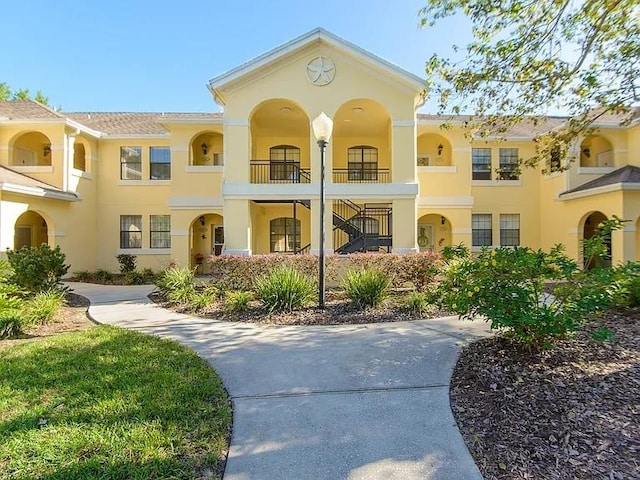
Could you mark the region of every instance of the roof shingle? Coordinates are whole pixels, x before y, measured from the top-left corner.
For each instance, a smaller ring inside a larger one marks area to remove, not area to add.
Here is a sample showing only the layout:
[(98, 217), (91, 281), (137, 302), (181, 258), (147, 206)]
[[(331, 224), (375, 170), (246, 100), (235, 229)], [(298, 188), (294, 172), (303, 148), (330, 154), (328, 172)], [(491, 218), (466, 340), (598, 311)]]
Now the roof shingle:
[(620, 183), (627, 184), (635, 183), (640, 184), (640, 167), (627, 165), (593, 180), (574, 188), (561, 193), (560, 196), (582, 191), (592, 190), (597, 188)]

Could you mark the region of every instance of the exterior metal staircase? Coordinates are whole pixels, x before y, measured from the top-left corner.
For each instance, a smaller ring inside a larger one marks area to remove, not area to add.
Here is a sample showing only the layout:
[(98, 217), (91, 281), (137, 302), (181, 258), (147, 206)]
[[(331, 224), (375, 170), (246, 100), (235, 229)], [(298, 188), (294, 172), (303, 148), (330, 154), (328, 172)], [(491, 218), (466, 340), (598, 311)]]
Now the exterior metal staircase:
[(359, 252), (375, 252), (383, 250), (390, 252), (392, 243), (391, 227), (392, 209), (390, 204), (365, 204), (363, 208), (349, 200), (339, 200), (334, 204), (333, 215), (334, 248), (336, 253), (345, 254)]

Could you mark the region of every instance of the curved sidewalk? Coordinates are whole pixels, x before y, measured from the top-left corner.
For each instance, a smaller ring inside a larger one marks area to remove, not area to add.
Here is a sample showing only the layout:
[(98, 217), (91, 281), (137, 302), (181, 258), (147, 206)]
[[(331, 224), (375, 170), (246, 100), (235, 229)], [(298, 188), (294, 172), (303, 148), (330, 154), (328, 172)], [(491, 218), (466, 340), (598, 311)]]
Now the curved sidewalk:
[(467, 341), (489, 335), (485, 322), (465, 322), (452, 318), (380, 324), (337, 326), (268, 326), (208, 320), (175, 313), (156, 306), (147, 297), (153, 286), (122, 287), (69, 283), (74, 292), (90, 299), (89, 315), (97, 322), (135, 329), (150, 334), (173, 339), (194, 350), (211, 364), (221, 376), (233, 402), (233, 431), (224, 480), (322, 479), (379, 480), (447, 479), (482, 479), (458, 431), (449, 406), (448, 387), (452, 371), (461, 348)]

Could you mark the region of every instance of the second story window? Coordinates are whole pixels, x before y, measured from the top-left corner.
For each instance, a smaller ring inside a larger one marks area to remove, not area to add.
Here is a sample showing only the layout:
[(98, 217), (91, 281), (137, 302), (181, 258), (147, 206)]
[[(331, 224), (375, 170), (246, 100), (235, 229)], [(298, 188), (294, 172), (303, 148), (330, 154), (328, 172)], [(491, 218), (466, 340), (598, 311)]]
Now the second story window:
[(150, 155), (150, 180), (171, 180), (171, 160), (170, 147), (150, 147), (149, 151)]
[(377, 181), (378, 177), (378, 151), (376, 147), (361, 145), (363, 146), (359, 146), (348, 148), (348, 181)]
[(121, 180), (142, 180), (142, 147), (120, 147)]
[(472, 180), (491, 180), (491, 148), (472, 148)]
[(517, 148), (499, 148), (499, 158), (500, 180), (518, 180), (519, 176), (517, 172), (519, 161), (519, 153)]
[(280, 145), (270, 148), (270, 180), (281, 180), (294, 181), (299, 179), (300, 165), (300, 149), (297, 147), (289, 145)]

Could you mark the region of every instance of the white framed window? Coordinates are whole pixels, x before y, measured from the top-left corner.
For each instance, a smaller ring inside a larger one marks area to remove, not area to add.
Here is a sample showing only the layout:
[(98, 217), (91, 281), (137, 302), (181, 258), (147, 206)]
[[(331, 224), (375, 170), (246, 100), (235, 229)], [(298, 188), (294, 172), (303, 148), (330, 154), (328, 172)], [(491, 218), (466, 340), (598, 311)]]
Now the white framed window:
[(121, 178), (123, 180), (142, 180), (142, 147), (133, 147), (125, 146), (120, 148)]
[(472, 214), (472, 246), (492, 246), (492, 214)]
[(150, 248), (171, 248), (171, 238), (170, 233), (171, 219), (170, 215), (150, 215)]
[(491, 180), (491, 148), (472, 148), (472, 180)]
[(518, 148), (499, 148), (499, 165), (500, 173), (499, 180), (518, 180), (519, 176), (516, 171), (519, 165), (519, 153)]
[(149, 147), (150, 161), (150, 180), (171, 180), (171, 158), (170, 147), (165, 146), (161, 147)]
[(125, 249), (138, 248), (142, 248), (142, 215), (120, 215), (120, 248)]
[(520, 214), (500, 214), (500, 246), (520, 246)]

